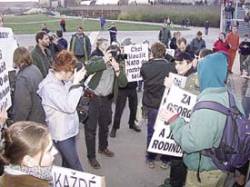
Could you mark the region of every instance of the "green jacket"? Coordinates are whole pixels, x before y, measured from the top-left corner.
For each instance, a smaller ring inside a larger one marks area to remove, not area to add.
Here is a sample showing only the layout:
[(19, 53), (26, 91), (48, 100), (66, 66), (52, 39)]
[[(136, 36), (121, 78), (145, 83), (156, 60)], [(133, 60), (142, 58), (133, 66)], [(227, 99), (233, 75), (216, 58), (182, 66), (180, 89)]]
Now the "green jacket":
[[(106, 65), (103, 59), (104, 58), (99, 56), (95, 56), (91, 58), (90, 62), (86, 65), (87, 75), (95, 74), (90, 81), (88, 85), (90, 89), (94, 90), (97, 87), (102, 75), (103, 71), (104, 70), (106, 69)], [(118, 77), (116, 75), (115, 78), (113, 88), (113, 92), (114, 96), (117, 96), (118, 91), (118, 87), (126, 87), (128, 82), (127, 79), (125, 72), (125, 67), (124, 63), (120, 63), (120, 73)]]
[[(181, 118), (178, 118), (175, 122), (171, 124), (171, 129), (175, 140), (182, 148), (184, 152), (184, 162), (188, 168), (188, 169), (196, 171), (198, 169), (199, 157), (199, 152), (205, 149), (214, 147), (218, 147), (222, 136), (226, 120), (226, 116), (218, 112), (206, 109), (196, 110), (191, 116), (190, 121), (188, 124)], [(208, 88), (203, 91), (198, 97), (198, 101), (213, 101), (218, 102), (226, 106), (229, 106), (227, 88), (223, 87), (219, 88)], [(200, 171), (206, 171), (213, 170), (217, 169), (209, 157), (201, 156)], [(239, 109), (241, 110), (241, 106), (239, 105)]]
[(42, 51), (41, 49), (37, 44), (33, 50), (32, 50), (31, 54), (33, 62), (33, 64), (37, 66), (41, 72), (44, 78), (45, 78), (48, 73), (48, 71), (52, 63), (53, 59), (51, 55), (51, 53), (49, 49), (46, 49), (46, 56)]

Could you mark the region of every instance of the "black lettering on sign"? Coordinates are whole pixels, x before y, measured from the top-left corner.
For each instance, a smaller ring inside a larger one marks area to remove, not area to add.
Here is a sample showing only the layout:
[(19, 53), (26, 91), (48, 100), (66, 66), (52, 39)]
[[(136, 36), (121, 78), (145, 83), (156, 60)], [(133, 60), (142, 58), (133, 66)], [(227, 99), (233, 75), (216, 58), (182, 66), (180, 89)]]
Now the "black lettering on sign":
[(190, 105), (191, 97), (191, 96), (186, 95), (188, 94), (183, 94), (183, 97), (181, 101), (183, 104), (187, 104)]
[(152, 149), (157, 149), (157, 146), (159, 141), (158, 140), (154, 140), (152, 147)]
[(8, 38), (9, 33), (7, 32), (0, 32), (0, 38)]
[(152, 148), (155, 149), (165, 151), (171, 152), (180, 153), (182, 152), (181, 147), (175, 143), (171, 143), (162, 141), (154, 140), (154, 142)]
[[(79, 178), (79, 187), (83, 187), (87, 187), (87, 183), (85, 179), (81, 178)], [(83, 185), (84, 185), (85, 186), (83, 186)]]
[(180, 86), (181, 86), (181, 80), (177, 79), (179, 78), (174, 78), (173, 83), (175, 84), (173, 85)]
[(55, 186), (57, 187), (58, 184), (60, 186), (58, 187), (62, 187), (60, 180), (61, 174), (61, 172), (57, 177), (57, 173), (55, 171), (54, 176), (55, 182)]
[(4, 83), (8, 81), (8, 75), (6, 73), (4, 76), (3, 82), (4, 80)]
[(162, 129), (162, 130), (159, 135), (159, 137), (163, 137), (164, 139), (165, 135), (165, 129)]
[(2, 50), (0, 50), (0, 61), (2, 58)]
[[(95, 186), (96, 182), (97, 181), (94, 181), (95, 176), (90, 180), (89, 181), (89, 187), (94, 186)], [(92, 184), (93, 184), (93, 185), (92, 186)]]
[(64, 177), (63, 186), (66, 187), (70, 187), (69, 184), (68, 176), (66, 174)]
[(75, 187), (76, 186), (77, 178), (78, 177), (72, 176), (73, 175), (75, 175), (75, 172), (72, 172), (72, 175), (71, 174), (70, 178), (73, 179), (73, 186), (71, 187)]
[(167, 137), (167, 139), (173, 139), (173, 135), (172, 130)]

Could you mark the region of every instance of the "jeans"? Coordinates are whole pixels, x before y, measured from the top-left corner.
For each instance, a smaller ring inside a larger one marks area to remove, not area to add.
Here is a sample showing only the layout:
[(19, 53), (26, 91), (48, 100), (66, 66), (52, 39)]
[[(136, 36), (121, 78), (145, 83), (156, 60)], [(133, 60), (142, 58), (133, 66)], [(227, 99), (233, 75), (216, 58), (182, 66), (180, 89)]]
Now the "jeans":
[(170, 177), (170, 183), (172, 187), (183, 187), (185, 185), (187, 173), (187, 168), (184, 163), (183, 160), (183, 158), (173, 157), (171, 160)]
[(70, 138), (62, 141), (54, 141), (54, 144), (57, 149), (60, 153), (62, 158), (62, 167), (64, 167), (80, 171), (83, 171), (82, 165), (81, 165), (76, 148), (75, 136)]
[[(154, 132), (154, 126), (158, 112), (158, 109), (148, 108), (148, 118), (147, 135), (147, 148), (149, 145)], [(148, 161), (152, 161), (156, 159), (157, 154), (156, 153), (152, 153), (148, 152), (147, 153), (146, 157)], [(161, 161), (165, 163), (169, 161), (171, 159), (169, 159), (170, 157), (165, 155), (161, 155)]]

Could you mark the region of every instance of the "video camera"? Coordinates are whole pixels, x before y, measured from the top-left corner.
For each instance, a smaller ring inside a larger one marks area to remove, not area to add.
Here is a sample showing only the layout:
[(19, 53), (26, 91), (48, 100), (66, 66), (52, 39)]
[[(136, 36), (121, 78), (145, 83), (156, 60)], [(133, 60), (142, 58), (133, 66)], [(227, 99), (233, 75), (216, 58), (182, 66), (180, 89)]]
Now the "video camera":
[(115, 59), (118, 63), (123, 60), (127, 59), (127, 54), (123, 53), (125, 54), (121, 53), (121, 51), (119, 47), (115, 45), (111, 45), (108, 50), (110, 50), (112, 57), (116, 58)]

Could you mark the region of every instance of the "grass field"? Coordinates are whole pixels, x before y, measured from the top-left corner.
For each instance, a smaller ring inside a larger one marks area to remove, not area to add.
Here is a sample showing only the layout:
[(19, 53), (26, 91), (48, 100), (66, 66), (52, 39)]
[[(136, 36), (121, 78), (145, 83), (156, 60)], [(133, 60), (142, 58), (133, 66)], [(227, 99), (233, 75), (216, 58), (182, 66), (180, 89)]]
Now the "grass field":
[[(8, 16), (4, 17), (4, 26), (9, 27), (11, 27), (16, 34), (30, 34), (35, 33), (40, 30), (43, 23), (46, 23), (49, 30), (53, 32), (59, 29), (59, 23), (60, 19), (51, 17), (49, 17), (45, 15), (39, 14), (41, 15), (36, 15), (14, 16)], [(87, 31), (96, 31), (100, 29), (98, 21), (85, 19), (75, 19), (71, 18), (73, 19), (66, 19), (66, 23), (67, 31), (70, 32), (74, 32), (79, 25), (83, 26), (86, 32)], [(159, 30), (161, 26), (144, 24), (126, 23), (121, 23), (117, 22), (116, 25), (118, 30), (121, 31), (140, 31), (155, 30)], [(182, 29), (178, 27), (176, 28), (170, 28), (176, 30), (180, 30)], [(108, 21), (107, 25), (111, 24)]]

